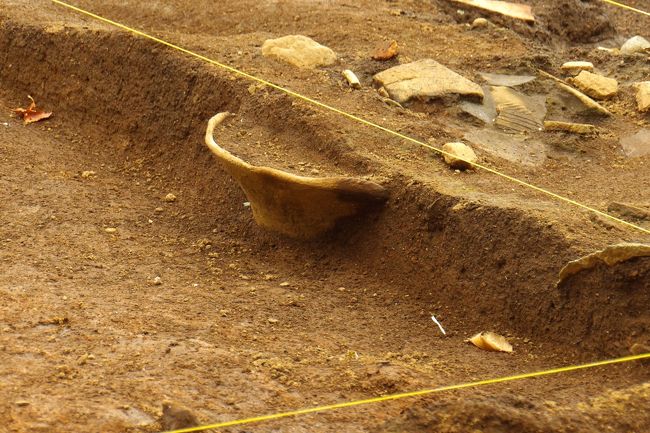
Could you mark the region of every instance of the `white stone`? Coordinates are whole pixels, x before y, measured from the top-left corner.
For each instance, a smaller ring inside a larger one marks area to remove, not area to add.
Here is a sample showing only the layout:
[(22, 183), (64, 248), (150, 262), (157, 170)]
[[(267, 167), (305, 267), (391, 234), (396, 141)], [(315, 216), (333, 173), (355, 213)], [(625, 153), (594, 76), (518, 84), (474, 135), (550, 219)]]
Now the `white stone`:
[(622, 46), (620, 50), (622, 54), (631, 54), (644, 51), (650, 49), (650, 43), (644, 38), (640, 36), (634, 36), (626, 41)]
[(605, 99), (614, 96), (618, 91), (618, 84), (617, 80), (587, 71), (583, 71), (574, 78), (569, 81), (581, 90), (586, 94), (596, 99)]
[(594, 66), (591, 62), (583, 61), (570, 61), (565, 63), (561, 66), (561, 70), (565, 71), (572, 74), (576, 74), (582, 71), (593, 71)]
[(447, 153), (443, 156), (445, 161), (451, 168), (458, 169), (466, 169), (472, 167), (472, 163), (476, 163), (478, 159), (473, 149), (469, 146), (461, 142), (452, 142), (450, 143), (446, 143), (442, 148), (443, 151)]
[(399, 103), (403, 103), (415, 98), (420, 99), (428, 99), (453, 94), (472, 96), (483, 98), (484, 94), (480, 86), (465, 78), (432, 59), (424, 59), (415, 62), (399, 65), (374, 75), (375, 82), (385, 88), (391, 98)]
[(636, 97), (638, 109), (641, 112), (647, 112), (650, 108), (650, 81), (640, 82), (635, 84), (635, 88), (637, 89)]
[(489, 23), (487, 19), (480, 17), (478, 18), (477, 18), (472, 22), (471, 27), (472, 29), (477, 28), (485, 28), (487, 27)]
[(311, 69), (321, 66), (327, 66), (336, 62), (337, 57), (333, 50), (320, 44), (308, 37), (301, 35), (290, 35), (279, 38), (266, 40), (262, 47), (262, 54), (267, 57), (279, 59), (300, 68)]

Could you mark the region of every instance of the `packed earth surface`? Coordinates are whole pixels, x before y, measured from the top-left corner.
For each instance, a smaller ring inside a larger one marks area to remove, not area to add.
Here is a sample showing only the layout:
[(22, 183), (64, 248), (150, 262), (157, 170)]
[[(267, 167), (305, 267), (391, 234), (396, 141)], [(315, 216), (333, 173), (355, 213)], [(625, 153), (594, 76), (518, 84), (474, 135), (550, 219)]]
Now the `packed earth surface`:
[[(622, 53), (618, 49), (632, 36), (650, 37), (650, 17), (595, 0), (529, 0), (536, 22), (530, 23), (445, 0), (193, 0), (117, 1), (70, 0), (71, 4), (206, 57), (199, 58), (48, 0), (0, 0), (0, 432), (153, 432), (538, 371), (650, 352), (650, 257), (640, 255), (612, 265), (599, 262), (558, 282), (560, 270), (571, 261), (618, 243), (650, 244), (650, 114), (638, 110), (635, 83), (650, 80), (650, 52)], [(229, 432), (490, 432), (650, 432), (650, 363), (636, 361), (220, 429)], [(389, 198), (379, 209), (339, 222), (334, 229), (311, 239), (294, 239), (256, 225), (248, 198), (203, 143), (207, 119), (224, 110), (234, 114), (214, 133), (221, 145), (246, 162), (304, 176), (351, 176), (384, 186)], [(536, 77), (512, 88), (542, 103), (545, 119), (596, 126), (588, 135), (545, 129), (505, 132), (467, 112), (476, 99), (448, 95), (398, 104), (378, 88), (372, 76), (389, 68), (429, 58), (487, 90), (484, 73)], [(597, 74), (618, 80), (617, 94), (598, 101), (611, 115), (584, 114), (548, 74), (572, 82), (561, 66), (568, 61), (591, 61)], [(265, 40), (302, 34), (331, 49), (337, 57), (319, 66), (302, 68), (261, 53)], [(540, 188), (536, 189), (480, 168), (455, 170), (435, 151), (451, 141), (471, 144), (481, 165)], [(425, 143), (427, 148), (205, 61), (207, 57)], [(482, 330), (499, 333), (514, 347), (512, 353), (484, 351), (466, 341)], [(13, 109), (30, 105), (29, 96), (52, 117), (25, 126)], [(377, 48), (397, 40), (398, 55), (375, 60)], [(353, 89), (341, 73), (347, 68), (357, 75), (361, 88)], [(647, 0), (628, 0), (630, 6), (650, 10)]]

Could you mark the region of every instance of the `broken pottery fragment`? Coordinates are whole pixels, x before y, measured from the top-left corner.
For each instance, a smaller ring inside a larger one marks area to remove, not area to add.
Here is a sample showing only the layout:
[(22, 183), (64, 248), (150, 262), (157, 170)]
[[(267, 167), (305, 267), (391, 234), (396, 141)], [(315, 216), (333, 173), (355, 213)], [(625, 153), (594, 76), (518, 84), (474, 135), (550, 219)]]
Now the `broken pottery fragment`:
[(615, 95), (618, 91), (618, 84), (617, 80), (587, 71), (582, 71), (576, 76), (568, 81), (589, 96), (596, 99), (606, 99)]
[(588, 96), (574, 88), (570, 86), (562, 80), (544, 71), (539, 70), (540, 74), (555, 81), (560, 88), (570, 94), (577, 98), (588, 110), (604, 115), (611, 116), (611, 112)]
[(526, 21), (531, 22), (535, 21), (531, 7), (528, 5), (496, 0), (454, 0), (456, 2), (497, 13), (514, 18), (520, 19)]
[(335, 53), (329, 48), (320, 44), (308, 37), (301, 35), (290, 35), (275, 39), (269, 39), (265, 41), (262, 47), (262, 54), (266, 57), (277, 58), (300, 68), (313, 69), (320, 66), (327, 66), (335, 63), (337, 58)]
[(467, 340), (479, 348), (488, 351), (513, 352), (513, 348), (511, 344), (502, 336), (493, 332), (480, 332)]
[(574, 133), (579, 134), (591, 134), (597, 132), (597, 127), (590, 124), (574, 123), (558, 121), (544, 121), (544, 129), (550, 131), (561, 131)]
[(333, 228), (340, 220), (364, 213), (383, 204), (388, 197), (387, 191), (381, 186), (370, 181), (349, 177), (330, 177), (318, 178), (298, 176), (272, 168), (248, 164), (221, 147), (215, 141), (213, 135), (214, 128), (231, 114), (219, 113), (209, 120), (205, 136), (205, 142), (224, 168), (239, 184), (250, 202), (254, 220), (264, 228), (297, 238), (312, 238)]
[(617, 202), (611, 202), (607, 207), (608, 212), (614, 213), (624, 218), (641, 221), (650, 221), (650, 210), (648, 205), (644, 208), (629, 204)]
[(384, 87), (392, 99), (400, 103), (404, 103), (412, 99), (429, 99), (454, 94), (483, 98), (484, 94), (480, 86), (454, 72), (432, 59), (423, 59), (415, 62), (404, 64), (382, 71), (374, 76), (374, 81), (380, 86)]
[(638, 157), (650, 154), (650, 129), (642, 129), (634, 134), (623, 137), (620, 139), (620, 143), (626, 156), (629, 157)]
[(535, 80), (536, 76), (522, 75), (510, 75), (482, 72), (478, 74), (485, 80), (487, 84), (495, 86), (501, 86), (512, 87), (524, 84)]
[(449, 165), (451, 168), (464, 170), (472, 167), (472, 163), (476, 163), (478, 159), (473, 149), (469, 146), (460, 142), (452, 142), (443, 145), (442, 150), (447, 153), (443, 154), (445, 163)]
[(481, 103), (477, 103), (469, 101), (461, 101), (459, 108), (464, 112), (473, 116), (487, 124), (492, 125), (497, 115), (496, 108), (489, 86), (483, 86), (482, 89), (484, 93), (484, 97)]
[(562, 269), (559, 274), (559, 280), (556, 285), (558, 286), (569, 277), (578, 273), (584, 270), (593, 268), (600, 263), (603, 263), (610, 267), (622, 262), (638, 257), (650, 257), (650, 245), (637, 243), (621, 243), (608, 246), (604, 249), (590, 254), (568, 263)]
[(545, 104), (539, 104), (533, 99), (508, 87), (499, 86), (490, 88), (495, 103), (497, 114), (495, 125), (503, 129), (518, 132), (530, 132), (542, 130), (542, 123), (546, 113), (546, 109)]
[(527, 135), (521, 134), (509, 134), (495, 130), (489, 129), (472, 130), (464, 134), (464, 139), (472, 144), (486, 153), (506, 160), (515, 163), (531, 166), (541, 165), (546, 159), (547, 152), (544, 144), (538, 140), (530, 139)]
[(633, 54), (638, 52), (642, 52), (650, 49), (650, 42), (644, 38), (640, 36), (634, 36), (626, 41), (622, 46), (620, 50), (622, 54)]
[(637, 107), (640, 112), (647, 112), (650, 108), (650, 81), (641, 82), (634, 84), (637, 91), (636, 95)]
[(566, 62), (561, 66), (561, 70), (571, 74), (576, 74), (582, 71), (593, 71), (594, 66), (591, 62), (583, 61), (569, 61), (571, 62)]

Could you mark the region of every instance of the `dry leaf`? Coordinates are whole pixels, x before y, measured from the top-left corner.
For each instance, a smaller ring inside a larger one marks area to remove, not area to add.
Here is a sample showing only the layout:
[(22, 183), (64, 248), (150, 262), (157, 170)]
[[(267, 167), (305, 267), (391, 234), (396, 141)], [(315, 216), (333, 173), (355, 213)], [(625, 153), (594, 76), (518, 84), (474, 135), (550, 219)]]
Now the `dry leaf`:
[(476, 346), (484, 350), (491, 351), (512, 352), (513, 350), (512, 345), (502, 336), (498, 334), (491, 332), (481, 332), (471, 337), (468, 341)]
[(383, 44), (379, 46), (372, 57), (375, 60), (388, 60), (394, 58), (398, 53), (398, 46), (397, 41), (393, 40), (388, 44)]
[(25, 109), (23, 108), (17, 108), (13, 110), (15, 114), (23, 119), (25, 124), (36, 122), (41, 120), (49, 118), (52, 114), (52, 112), (45, 112), (41, 110), (37, 110), (35, 102), (33, 98), (28, 95), (28, 98), (32, 101), (29, 107)]

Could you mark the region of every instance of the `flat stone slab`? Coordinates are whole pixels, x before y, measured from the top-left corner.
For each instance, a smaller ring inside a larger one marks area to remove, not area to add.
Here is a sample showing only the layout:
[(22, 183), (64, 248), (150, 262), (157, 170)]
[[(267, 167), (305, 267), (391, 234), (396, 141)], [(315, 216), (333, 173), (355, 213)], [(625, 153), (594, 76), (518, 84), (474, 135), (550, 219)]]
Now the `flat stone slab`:
[(569, 81), (589, 96), (596, 99), (606, 99), (615, 95), (618, 91), (618, 84), (617, 80), (587, 71), (581, 71), (577, 76)]
[(397, 66), (381, 72), (374, 76), (374, 81), (385, 88), (391, 98), (400, 103), (405, 103), (412, 99), (429, 99), (453, 94), (478, 97), (482, 99), (484, 94), (480, 86), (467, 79), (432, 59), (425, 59)]
[(286, 62), (300, 68), (313, 69), (318, 67), (331, 65), (336, 62), (337, 57), (333, 50), (327, 47), (322, 45), (310, 38), (302, 35), (289, 35), (275, 39), (269, 39), (265, 41), (262, 47), (262, 54), (266, 57), (275, 58)]

